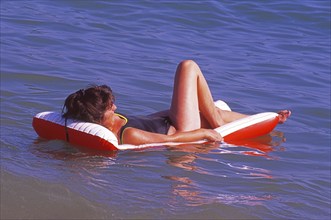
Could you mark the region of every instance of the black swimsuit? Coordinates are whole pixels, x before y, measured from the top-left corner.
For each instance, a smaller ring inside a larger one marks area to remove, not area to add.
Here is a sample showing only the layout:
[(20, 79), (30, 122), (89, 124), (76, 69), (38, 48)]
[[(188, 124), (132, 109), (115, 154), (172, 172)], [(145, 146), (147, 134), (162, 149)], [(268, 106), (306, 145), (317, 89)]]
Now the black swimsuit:
[(128, 117), (118, 114), (120, 118), (121, 117), (127, 121), (127, 123), (121, 128), (120, 133), (120, 141), (122, 144), (122, 139), (123, 132), (126, 128), (131, 127), (150, 132), (162, 134), (167, 134), (168, 131), (171, 125), (171, 122), (169, 117), (165, 116), (130, 116)]

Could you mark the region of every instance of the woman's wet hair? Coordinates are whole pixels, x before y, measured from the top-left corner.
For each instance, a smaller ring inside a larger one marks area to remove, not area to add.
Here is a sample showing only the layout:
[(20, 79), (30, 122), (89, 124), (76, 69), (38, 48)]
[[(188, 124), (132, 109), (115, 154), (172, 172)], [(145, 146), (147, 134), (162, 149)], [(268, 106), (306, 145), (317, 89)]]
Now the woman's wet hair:
[(99, 86), (92, 86), (86, 89), (82, 89), (75, 92), (68, 96), (65, 101), (63, 108), (62, 117), (67, 118), (75, 119), (87, 122), (96, 123), (100, 124), (103, 120), (104, 114), (107, 110), (111, 108), (115, 100), (114, 96), (110, 87), (106, 85)]

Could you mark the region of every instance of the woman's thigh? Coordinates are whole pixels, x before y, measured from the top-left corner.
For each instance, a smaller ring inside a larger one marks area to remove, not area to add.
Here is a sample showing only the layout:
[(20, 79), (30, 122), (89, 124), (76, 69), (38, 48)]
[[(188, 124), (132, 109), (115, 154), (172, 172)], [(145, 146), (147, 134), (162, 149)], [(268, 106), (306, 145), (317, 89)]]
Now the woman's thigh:
[(197, 86), (198, 82), (197, 65), (192, 61), (184, 61), (178, 65), (177, 69), (174, 83), (174, 87), (172, 101), (170, 111), (170, 117), (175, 128), (180, 131), (187, 131), (197, 129), (201, 127), (201, 122), (199, 110), (198, 90)]

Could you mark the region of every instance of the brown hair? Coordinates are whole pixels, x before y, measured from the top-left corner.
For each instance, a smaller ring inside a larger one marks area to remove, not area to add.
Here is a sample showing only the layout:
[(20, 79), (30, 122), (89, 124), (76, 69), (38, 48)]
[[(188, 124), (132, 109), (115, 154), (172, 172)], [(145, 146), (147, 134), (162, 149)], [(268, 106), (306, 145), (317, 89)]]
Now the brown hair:
[(65, 101), (63, 108), (62, 117), (67, 118), (75, 119), (88, 122), (96, 123), (100, 124), (102, 122), (104, 114), (106, 110), (111, 108), (115, 100), (114, 96), (112, 92), (111, 88), (106, 85), (102, 85), (100, 86), (92, 86), (86, 89), (82, 89), (75, 92), (68, 96)]

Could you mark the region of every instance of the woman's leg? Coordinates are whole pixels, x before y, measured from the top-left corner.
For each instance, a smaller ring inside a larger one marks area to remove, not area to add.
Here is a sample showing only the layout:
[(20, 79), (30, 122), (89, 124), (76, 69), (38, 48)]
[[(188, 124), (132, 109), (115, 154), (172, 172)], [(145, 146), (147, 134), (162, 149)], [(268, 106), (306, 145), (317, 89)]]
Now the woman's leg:
[[(226, 110), (222, 110), (217, 108), (218, 113), (221, 117), (224, 123), (221, 125), (229, 123), (236, 120), (247, 117), (249, 115), (247, 115), (240, 113)], [(200, 115), (201, 119), (201, 127), (204, 128), (214, 128), (216, 127), (212, 127), (209, 123), (204, 117), (203, 115)]]
[[(175, 77), (172, 101), (169, 114), (175, 128), (180, 131), (188, 131), (201, 128), (201, 127), (208, 128), (216, 128), (222, 125), (248, 116), (240, 113), (218, 109), (215, 105), (208, 85), (198, 65), (193, 60), (185, 60), (180, 63), (177, 68)], [(291, 113), (291, 112), (287, 110), (279, 111), (280, 123), (284, 123)]]
[(172, 101), (170, 109), (170, 116), (173, 124), (178, 131), (187, 131), (201, 128), (201, 121), (200, 112), (205, 119), (213, 129), (225, 123), (214, 104), (214, 101), (207, 83), (198, 65), (194, 61), (186, 60), (179, 64), (176, 71)]

